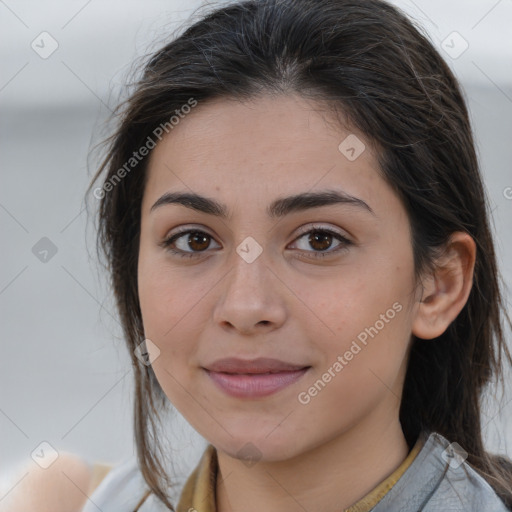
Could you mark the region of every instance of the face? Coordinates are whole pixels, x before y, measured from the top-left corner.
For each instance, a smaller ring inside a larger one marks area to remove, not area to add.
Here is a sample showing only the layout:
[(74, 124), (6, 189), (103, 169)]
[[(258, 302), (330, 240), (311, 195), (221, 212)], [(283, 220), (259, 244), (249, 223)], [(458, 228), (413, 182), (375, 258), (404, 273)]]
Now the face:
[[(256, 446), (262, 459), (283, 461), (362, 427), (378, 432), (384, 423), (396, 422), (414, 313), (414, 270), (409, 221), (401, 201), (378, 173), (377, 155), (361, 132), (336, 127), (316, 103), (292, 95), (279, 97), (261, 97), (245, 103), (224, 99), (197, 105), (152, 151), (142, 205), (138, 285), (145, 335), (160, 351), (151, 365), (164, 392), (195, 430), (214, 446), (234, 457), (249, 442)], [(296, 372), (278, 365), (273, 375), (249, 375), (235, 366), (209, 372), (217, 360), (234, 357), (247, 361), (268, 357), (297, 367)], [(221, 205), (218, 210), (204, 201), (180, 200), (165, 194), (196, 194)], [(287, 197), (311, 194), (309, 200)]]

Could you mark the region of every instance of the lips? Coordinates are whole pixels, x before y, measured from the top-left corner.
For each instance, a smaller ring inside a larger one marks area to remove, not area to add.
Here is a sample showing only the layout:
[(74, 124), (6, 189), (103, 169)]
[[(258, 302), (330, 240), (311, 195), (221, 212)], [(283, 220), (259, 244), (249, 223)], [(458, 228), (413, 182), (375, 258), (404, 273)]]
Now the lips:
[(251, 360), (245, 360), (237, 358), (224, 358), (216, 361), (203, 368), (208, 377), (220, 391), (228, 395), (240, 399), (262, 399), (292, 385), (303, 377), (311, 367), (271, 358), (259, 358)]
[(251, 360), (245, 360), (237, 358), (223, 358), (212, 363), (205, 367), (206, 370), (213, 372), (232, 374), (267, 374), (289, 372), (294, 372), (308, 367), (307, 365), (295, 364), (272, 358), (259, 358)]

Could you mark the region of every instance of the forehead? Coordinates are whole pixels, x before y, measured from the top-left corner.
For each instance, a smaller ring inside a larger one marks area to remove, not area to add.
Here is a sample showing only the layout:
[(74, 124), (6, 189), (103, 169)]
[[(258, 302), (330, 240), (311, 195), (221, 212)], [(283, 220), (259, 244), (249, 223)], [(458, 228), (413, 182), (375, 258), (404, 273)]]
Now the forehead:
[(198, 194), (223, 196), (226, 203), (266, 197), (268, 203), (275, 195), (297, 194), (316, 189), (337, 188), (370, 202), (375, 201), (386, 185), (379, 174), (376, 152), (363, 134), (343, 127), (334, 121), (332, 114), (325, 105), (294, 95), (284, 96), (265, 96), (242, 102), (231, 99), (219, 99), (197, 105), (190, 113), (183, 117), (152, 151), (148, 167), (148, 178), (144, 195), (145, 209), (163, 193), (170, 190), (191, 191)]

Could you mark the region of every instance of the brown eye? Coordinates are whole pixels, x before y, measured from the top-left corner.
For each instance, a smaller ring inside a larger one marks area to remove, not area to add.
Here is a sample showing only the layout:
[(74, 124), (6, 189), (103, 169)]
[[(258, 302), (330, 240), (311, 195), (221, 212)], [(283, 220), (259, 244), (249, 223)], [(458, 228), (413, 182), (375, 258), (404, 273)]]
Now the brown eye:
[[(323, 228), (316, 228), (304, 233), (294, 242), (298, 248), (310, 255), (314, 258), (324, 257), (337, 254), (344, 250), (348, 250), (348, 246), (352, 245), (352, 242), (342, 235), (329, 229)], [(328, 250), (333, 247), (335, 249)]]
[(316, 250), (322, 251), (328, 249), (332, 243), (333, 235), (329, 233), (317, 231), (315, 232), (309, 232), (308, 243)]
[(205, 252), (209, 248), (210, 244), (213, 239), (209, 234), (199, 230), (187, 230), (173, 235), (162, 243), (162, 246), (172, 253), (184, 257), (193, 257), (198, 255), (197, 253)]
[(192, 250), (197, 251), (202, 251), (209, 247), (209, 243), (210, 237), (200, 232), (191, 232), (188, 241), (188, 245)]

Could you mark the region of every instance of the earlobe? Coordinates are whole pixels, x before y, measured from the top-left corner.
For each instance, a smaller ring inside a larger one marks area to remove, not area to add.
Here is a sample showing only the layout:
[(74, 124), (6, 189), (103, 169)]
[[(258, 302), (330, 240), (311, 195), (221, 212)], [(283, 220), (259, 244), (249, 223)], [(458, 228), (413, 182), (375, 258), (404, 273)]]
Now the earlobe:
[(432, 339), (441, 335), (462, 310), (468, 299), (472, 286), (473, 276), (476, 254), (476, 246), (474, 240), (467, 232), (454, 232), (447, 243), (441, 256), (436, 260), (434, 269), (422, 280), (422, 293), (417, 304), (417, 309), (412, 326), (412, 334), (421, 339)]

